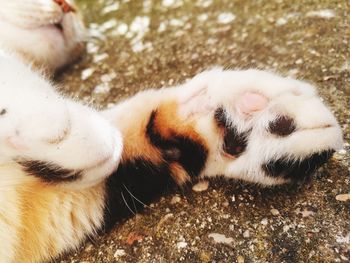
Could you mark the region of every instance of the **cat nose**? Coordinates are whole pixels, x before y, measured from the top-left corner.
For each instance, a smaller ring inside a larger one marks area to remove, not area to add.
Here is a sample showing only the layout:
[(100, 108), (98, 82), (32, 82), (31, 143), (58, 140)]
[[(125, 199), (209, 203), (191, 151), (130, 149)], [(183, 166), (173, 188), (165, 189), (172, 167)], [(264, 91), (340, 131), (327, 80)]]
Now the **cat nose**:
[(296, 126), (294, 121), (291, 117), (284, 115), (281, 116), (279, 116), (274, 120), (269, 122), (269, 124), (268, 129), (270, 133), (280, 136), (285, 136), (289, 135), (295, 131), (296, 130)]

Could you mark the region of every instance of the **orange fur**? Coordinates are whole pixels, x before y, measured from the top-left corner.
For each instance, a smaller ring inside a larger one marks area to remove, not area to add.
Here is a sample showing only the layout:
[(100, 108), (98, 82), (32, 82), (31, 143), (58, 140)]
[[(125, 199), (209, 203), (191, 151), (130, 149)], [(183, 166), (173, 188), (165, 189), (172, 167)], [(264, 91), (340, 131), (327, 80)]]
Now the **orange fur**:
[[(10, 262), (41, 262), (49, 260), (51, 256), (55, 257), (59, 253), (65, 252), (65, 248), (74, 247), (82, 241), (86, 236), (86, 234), (93, 234), (101, 225), (104, 202), (104, 183), (85, 190), (75, 191), (69, 190), (56, 186), (43, 183), (33, 177), (31, 180), (24, 180), (15, 190), (19, 214), (14, 214), (15, 218), (9, 218), (9, 214), (0, 216), (0, 221), (9, 223), (9, 226), (16, 229), (16, 234), (19, 238), (15, 247), (15, 258)], [(11, 222), (16, 222), (16, 218), (20, 219), (17, 224), (11, 224)]]
[(157, 108), (158, 113), (155, 122), (156, 127), (158, 132), (165, 138), (170, 138), (175, 135), (181, 135), (194, 141), (202, 145), (206, 146), (206, 142), (195, 130), (195, 120), (191, 118), (186, 120), (178, 118), (178, 103), (174, 101), (163, 103)]

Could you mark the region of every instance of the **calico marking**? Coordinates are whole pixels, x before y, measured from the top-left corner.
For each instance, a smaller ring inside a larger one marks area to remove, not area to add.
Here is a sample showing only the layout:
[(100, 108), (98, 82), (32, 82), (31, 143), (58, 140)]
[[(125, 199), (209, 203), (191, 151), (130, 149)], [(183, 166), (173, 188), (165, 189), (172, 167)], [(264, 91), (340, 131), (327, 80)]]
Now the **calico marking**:
[(237, 157), (242, 153), (244, 152), (247, 146), (248, 142), (248, 137), (250, 133), (250, 131), (244, 132), (239, 132), (236, 127), (235, 127), (228, 121), (227, 114), (223, 108), (224, 107), (220, 107), (215, 111), (214, 116), (214, 118), (218, 127), (224, 129), (224, 134), (223, 151), (229, 155), (232, 156)]
[(194, 178), (198, 176), (204, 167), (207, 159), (208, 151), (204, 145), (190, 137), (192, 135), (180, 134), (171, 131), (171, 135), (168, 139), (157, 126), (157, 118), (161, 111), (155, 110), (150, 113), (149, 120), (145, 128), (145, 135), (150, 144), (148, 147), (154, 147), (158, 149), (161, 156), (160, 161), (151, 160), (139, 157), (123, 160), (116, 171), (109, 177), (106, 183), (106, 203), (104, 215), (104, 226), (103, 231), (108, 231), (121, 219), (126, 218), (143, 210), (144, 206), (149, 204), (163, 194), (172, 190), (178, 185), (185, 181), (178, 178), (186, 178), (189, 176)]
[(175, 131), (171, 131), (171, 137), (167, 138), (160, 133), (161, 129), (157, 129), (157, 116), (158, 112), (156, 110), (151, 113), (150, 119), (147, 125), (146, 130), (146, 134), (150, 142), (161, 151), (164, 160), (168, 162), (176, 162), (180, 164), (186, 171), (191, 177), (196, 177), (199, 175), (203, 168), (207, 159), (208, 151), (205, 146), (198, 141), (196, 141), (188, 135), (177, 134)]
[(63, 168), (55, 164), (43, 161), (35, 160), (18, 160), (17, 163), (22, 166), (23, 170), (27, 173), (40, 179), (45, 182), (50, 183), (72, 182), (80, 179), (82, 175), (82, 172)]
[(304, 179), (315, 172), (320, 166), (328, 161), (334, 152), (334, 150), (327, 150), (319, 153), (312, 154), (312, 155), (300, 161), (296, 160), (291, 160), (287, 157), (286, 157), (271, 161), (263, 165), (262, 168), (268, 176), (275, 177), (283, 177), (283, 178), (296, 180), (298, 181)]

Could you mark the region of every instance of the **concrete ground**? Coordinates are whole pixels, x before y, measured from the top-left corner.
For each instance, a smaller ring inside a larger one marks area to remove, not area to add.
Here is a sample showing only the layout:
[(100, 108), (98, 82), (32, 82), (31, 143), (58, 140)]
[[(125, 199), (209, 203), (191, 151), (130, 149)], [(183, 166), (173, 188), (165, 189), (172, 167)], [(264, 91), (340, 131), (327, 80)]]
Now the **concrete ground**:
[(331, 161), (317, 172), (312, 182), (298, 188), (289, 186), (267, 189), (232, 181), (211, 181), (207, 190), (196, 192), (189, 188), (164, 197), (153, 204), (142, 213), (120, 224), (108, 235), (89, 241), (78, 251), (62, 258), (59, 262), (231, 262), (350, 262), (350, 199), (346, 202), (346, 194), (350, 194), (350, 108), (350, 3), (346, 0), (295, 0), (261, 0), (257, 1), (235, 0), (147, 0), (141, 1), (79, 0), (91, 37), (87, 45), (87, 52), (80, 62), (68, 69), (57, 78), (66, 93), (97, 106), (105, 107), (144, 89), (170, 85), (184, 81), (198, 72), (215, 65), (233, 68), (244, 68), (251, 67), (269, 69), (311, 81), (317, 85), (321, 95), (335, 113), (343, 129), (345, 141), (344, 149), (338, 152)]

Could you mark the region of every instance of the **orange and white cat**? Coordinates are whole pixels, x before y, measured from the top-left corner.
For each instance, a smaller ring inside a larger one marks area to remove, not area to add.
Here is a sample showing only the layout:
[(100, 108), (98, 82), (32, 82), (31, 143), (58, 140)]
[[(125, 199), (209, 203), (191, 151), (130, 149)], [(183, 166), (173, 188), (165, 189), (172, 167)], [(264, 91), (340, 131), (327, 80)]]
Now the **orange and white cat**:
[[(334, 116), (321, 100), (313, 86), (305, 82), (258, 70), (247, 70), (241, 71), (214, 69), (201, 73), (186, 83), (175, 87), (144, 91), (105, 111), (100, 112), (60, 95), (53, 84), (27, 64), (27, 56), (11, 54), (7, 51), (0, 56), (0, 262), (8, 263), (21, 262), (46, 262), (79, 246), (86, 237), (108, 230), (121, 218), (131, 215), (130, 203), (140, 209), (172, 186), (184, 184), (200, 178), (221, 175), (264, 185), (274, 185), (302, 180), (310, 176), (316, 169), (330, 158), (333, 152), (342, 146), (342, 132)], [(69, 59), (55, 65), (53, 69), (69, 63)], [(45, 65), (39, 57), (35, 64)], [(37, 58), (34, 54), (31, 59)]]

